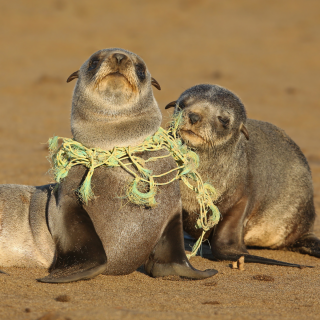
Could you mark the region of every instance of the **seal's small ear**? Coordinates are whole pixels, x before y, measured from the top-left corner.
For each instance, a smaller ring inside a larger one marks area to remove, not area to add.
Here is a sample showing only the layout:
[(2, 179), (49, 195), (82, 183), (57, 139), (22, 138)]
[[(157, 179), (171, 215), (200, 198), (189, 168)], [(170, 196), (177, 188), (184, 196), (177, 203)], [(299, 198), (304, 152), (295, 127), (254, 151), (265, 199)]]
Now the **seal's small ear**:
[(67, 80), (67, 83), (77, 78), (79, 78), (79, 70), (75, 72), (70, 75)]
[(166, 105), (165, 109), (170, 109), (168, 108), (175, 107), (176, 106), (176, 102), (178, 101), (174, 101), (170, 102), (170, 103)]
[(151, 84), (157, 88), (159, 90), (161, 90), (161, 88), (159, 84), (155, 79), (151, 77)]
[(243, 133), (247, 140), (249, 140), (249, 134), (245, 126), (243, 125), (245, 124), (241, 124), (240, 129), (241, 132)]

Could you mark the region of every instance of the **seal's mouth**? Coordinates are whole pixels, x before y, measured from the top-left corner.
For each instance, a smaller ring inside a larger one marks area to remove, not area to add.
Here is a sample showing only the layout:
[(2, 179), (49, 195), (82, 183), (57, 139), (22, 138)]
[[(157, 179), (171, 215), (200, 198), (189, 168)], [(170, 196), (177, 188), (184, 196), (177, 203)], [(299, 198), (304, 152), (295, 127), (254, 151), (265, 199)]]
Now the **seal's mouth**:
[(130, 85), (130, 83), (128, 79), (125, 74), (121, 73), (119, 70), (117, 71), (110, 72), (103, 76), (100, 80), (101, 81), (102, 81), (109, 77), (120, 78), (124, 78)]
[(192, 136), (198, 137), (202, 139), (203, 138), (191, 130), (189, 128), (188, 130), (184, 129), (180, 129), (180, 132), (182, 132)]
[(207, 132), (201, 133), (198, 132), (188, 126), (180, 126), (182, 127), (178, 128), (178, 132), (182, 140), (190, 147), (198, 147), (207, 145), (210, 146), (212, 145), (212, 141), (210, 141), (209, 134), (208, 136)]
[(110, 76), (117, 76), (115, 77), (119, 76), (123, 77), (127, 79), (124, 74), (123, 74), (118, 71), (114, 72), (112, 72), (107, 74), (105, 77)]
[(131, 81), (132, 79), (128, 75), (117, 70), (116, 71), (112, 70), (112, 71), (100, 76), (96, 81), (95, 86), (97, 88), (103, 88), (105, 87), (112, 88), (112, 90), (122, 90), (126, 87), (132, 89), (130, 90), (135, 91), (135, 84)]
[(179, 133), (182, 139), (185, 140), (190, 141), (188, 142), (192, 143), (192, 141), (197, 142), (197, 144), (202, 143), (200, 144), (206, 143), (206, 140), (200, 135), (192, 130), (188, 128), (180, 128), (179, 131)]

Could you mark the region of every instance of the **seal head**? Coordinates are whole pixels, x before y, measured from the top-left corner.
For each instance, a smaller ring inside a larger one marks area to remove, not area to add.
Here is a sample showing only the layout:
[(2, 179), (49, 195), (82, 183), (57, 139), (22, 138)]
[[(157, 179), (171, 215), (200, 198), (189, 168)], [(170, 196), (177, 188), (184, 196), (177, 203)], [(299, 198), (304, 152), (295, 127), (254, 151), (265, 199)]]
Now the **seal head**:
[(67, 82), (78, 78), (73, 94), (71, 118), (71, 129), (74, 139), (89, 148), (96, 147), (109, 150), (116, 146), (121, 147), (129, 145), (136, 145), (142, 142), (146, 137), (155, 133), (161, 124), (162, 116), (152, 92), (151, 84), (160, 89), (160, 85), (151, 76), (144, 61), (137, 54), (118, 48), (111, 48), (97, 51), (81, 66), (80, 70), (75, 72), (68, 78)]
[(197, 85), (185, 91), (176, 102), (176, 112), (183, 110), (184, 120), (180, 128), (180, 136), (186, 144), (196, 149), (203, 150), (223, 145), (234, 143), (239, 140), (241, 133), (249, 140), (248, 130), (247, 132), (245, 125), (247, 117), (245, 109), (240, 99), (231, 92), (219, 86), (205, 85)]

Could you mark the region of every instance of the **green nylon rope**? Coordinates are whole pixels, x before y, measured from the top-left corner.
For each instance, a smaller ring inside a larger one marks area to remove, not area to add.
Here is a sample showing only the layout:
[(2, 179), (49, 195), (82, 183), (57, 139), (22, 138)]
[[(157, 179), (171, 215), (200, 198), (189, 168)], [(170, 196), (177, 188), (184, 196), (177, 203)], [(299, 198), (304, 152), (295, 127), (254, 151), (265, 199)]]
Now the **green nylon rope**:
[[(146, 138), (143, 143), (137, 146), (121, 147), (115, 147), (109, 151), (96, 148), (87, 148), (80, 143), (72, 139), (58, 137), (56, 136), (48, 140), (55, 179), (58, 184), (67, 176), (69, 171), (73, 166), (82, 165), (89, 169), (84, 181), (77, 192), (83, 203), (88, 204), (89, 201), (94, 199), (94, 194), (91, 185), (91, 179), (94, 172), (94, 169), (103, 165), (109, 167), (121, 167), (128, 172), (134, 177), (133, 181), (129, 184), (126, 190), (126, 196), (130, 202), (142, 206), (155, 207), (157, 204), (155, 198), (157, 191), (157, 186), (165, 185), (180, 179), (191, 189), (196, 193), (200, 208), (200, 213), (195, 226), (198, 229), (203, 229), (202, 234), (193, 247), (192, 252), (188, 257), (195, 256), (202, 242), (204, 234), (220, 221), (220, 213), (218, 209), (214, 204), (218, 197), (214, 187), (207, 183), (203, 183), (202, 179), (196, 170), (199, 165), (199, 159), (198, 155), (181, 142), (177, 135), (177, 131), (182, 119), (182, 114), (178, 113), (172, 120), (169, 130), (164, 130), (161, 126), (155, 134)], [(145, 163), (170, 156), (174, 158), (178, 167), (159, 175), (152, 175), (152, 171), (145, 168)], [(164, 156), (156, 157), (151, 157), (145, 160), (134, 154), (145, 151), (155, 151), (163, 149), (168, 150), (169, 154)], [(167, 175), (172, 172), (176, 172), (176, 176), (167, 182), (161, 183), (156, 182), (156, 178)], [(129, 168), (132, 166), (136, 167), (137, 173)], [(191, 181), (195, 182), (196, 186), (191, 185)], [(61, 138), (62, 144), (58, 146)]]

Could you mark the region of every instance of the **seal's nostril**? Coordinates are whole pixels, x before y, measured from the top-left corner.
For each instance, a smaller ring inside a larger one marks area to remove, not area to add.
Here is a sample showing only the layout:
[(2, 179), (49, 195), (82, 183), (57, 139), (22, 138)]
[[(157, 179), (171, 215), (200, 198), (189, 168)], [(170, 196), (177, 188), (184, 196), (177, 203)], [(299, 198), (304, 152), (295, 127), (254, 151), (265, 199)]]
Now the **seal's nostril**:
[(120, 64), (122, 60), (124, 60), (122, 61), (126, 60), (126, 55), (119, 53), (115, 53), (113, 56), (117, 61), (118, 64)]
[(201, 119), (200, 115), (199, 115), (195, 113), (189, 113), (189, 116), (188, 114), (191, 124), (195, 124), (196, 123)]

